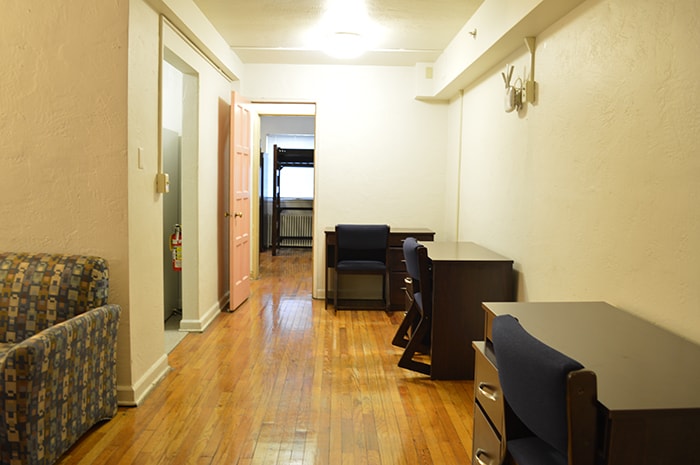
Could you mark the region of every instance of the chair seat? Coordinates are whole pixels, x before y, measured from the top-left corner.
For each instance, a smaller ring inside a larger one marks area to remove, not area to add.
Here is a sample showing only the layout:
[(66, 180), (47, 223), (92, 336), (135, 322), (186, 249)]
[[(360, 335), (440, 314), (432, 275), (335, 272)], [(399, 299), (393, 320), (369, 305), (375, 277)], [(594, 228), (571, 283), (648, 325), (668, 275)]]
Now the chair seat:
[(386, 270), (386, 265), (382, 262), (378, 261), (362, 260), (353, 260), (351, 261), (342, 261), (338, 262), (336, 266), (336, 270), (343, 271), (360, 271), (364, 272), (375, 271), (382, 271)]
[(536, 437), (528, 437), (507, 441), (507, 449), (510, 454), (518, 465), (567, 465), (568, 461), (567, 457), (542, 440)]

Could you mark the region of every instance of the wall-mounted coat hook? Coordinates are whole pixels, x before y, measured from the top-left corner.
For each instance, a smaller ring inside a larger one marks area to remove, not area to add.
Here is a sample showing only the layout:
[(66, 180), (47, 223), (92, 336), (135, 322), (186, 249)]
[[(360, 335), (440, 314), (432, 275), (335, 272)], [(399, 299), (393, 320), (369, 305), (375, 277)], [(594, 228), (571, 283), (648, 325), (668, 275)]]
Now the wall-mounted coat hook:
[(526, 37), (524, 40), (530, 54), (530, 68), (529, 77), (524, 84), (522, 94), (522, 99), (523, 103), (535, 103), (536, 97), (537, 85), (535, 79), (535, 57), (536, 37)]
[(520, 85), (512, 85), (511, 80), (513, 75), (514, 67), (506, 65), (506, 72), (501, 73), (505, 85), (504, 108), (506, 112), (511, 112), (514, 110), (519, 110), (522, 105), (522, 99), (521, 95), (522, 89), (522, 82), (518, 77), (515, 82), (521, 81)]
[(476, 28), (474, 29), (473, 30), (468, 32), (475, 40), (477, 35), (477, 30)]

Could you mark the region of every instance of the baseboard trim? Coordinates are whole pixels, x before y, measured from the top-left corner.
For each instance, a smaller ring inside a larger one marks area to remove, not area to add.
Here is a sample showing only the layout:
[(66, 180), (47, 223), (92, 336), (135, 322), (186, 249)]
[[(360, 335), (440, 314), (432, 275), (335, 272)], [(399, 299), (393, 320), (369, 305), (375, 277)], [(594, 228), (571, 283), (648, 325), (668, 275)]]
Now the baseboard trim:
[(168, 363), (167, 354), (163, 354), (139, 380), (132, 386), (117, 385), (117, 400), (119, 406), (132, 407), (138, 406), (148, 395), (165, 377), (172, 370)]
[(219, 299), (219, 309), (223, 311), (223, 310), (228, 309), (230, 310), (229, 306), (230, 304), (230, 291), (226, 291), (223, 296), (222, 295)]
[(180, 323), (180, 331), (195, 332), (203, 332), (214, 320), (221, 312), (222, 308), (219, 302), (217, 302), (209, 308), (201, 318), (196, 320), (186, 319), (183, 318)]

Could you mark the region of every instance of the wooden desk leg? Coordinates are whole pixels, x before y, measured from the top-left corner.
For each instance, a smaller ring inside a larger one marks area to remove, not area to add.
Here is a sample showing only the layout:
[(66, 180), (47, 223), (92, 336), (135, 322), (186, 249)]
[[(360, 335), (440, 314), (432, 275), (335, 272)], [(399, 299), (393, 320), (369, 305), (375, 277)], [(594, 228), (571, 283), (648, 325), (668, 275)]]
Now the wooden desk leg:
[(328, 299), (329, 279), (329, 269), (326, 263), (325, 270), (325, 283), (324, 304), (324, 308), (327, 309)]

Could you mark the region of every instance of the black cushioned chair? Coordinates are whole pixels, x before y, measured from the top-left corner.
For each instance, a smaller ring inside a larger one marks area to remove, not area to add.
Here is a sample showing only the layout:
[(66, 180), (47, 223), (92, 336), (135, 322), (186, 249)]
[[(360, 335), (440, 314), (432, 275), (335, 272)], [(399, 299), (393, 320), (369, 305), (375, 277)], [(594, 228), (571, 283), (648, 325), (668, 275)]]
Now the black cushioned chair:
[(493, 342), (499, 378), (506, 403), (506, 463), (521, 465), (595, 465), (596, 379), (594, 372), (584, 369), (580, 363), (550, 347), (527, 332), (515, 318), (509, 315), (502, 315), (494, 318), (492, 330)]
[(390, 227), (386, 225), (372, 224), (339, 224), (335, 226), (336, 240), (334, 265), (336, 278), (334, 289), (334, 309), (367, 307), (368, 301), (354, 301), (352, 305), (343, 305), (338, 299), (341, 276), (346, 275), (382, 275), (382, 293), (381, 308), (388, 309), (388, 302), (386, 290), (388, 279), (388, 248)]
[(394, 345), (406, 348), (398, 363), (400, 367), (426, 374), (430, 374), (430, 364), (413, 359), (416, 353), (429, 354), (430, 350), (430, 341), (432, 313), (432, 265), (426, 248), (412, 237), (404, 239), (403, 249), (406, 266), (409, 276), (406, 280), (406, 298), (407, 312), (392, 341)]

